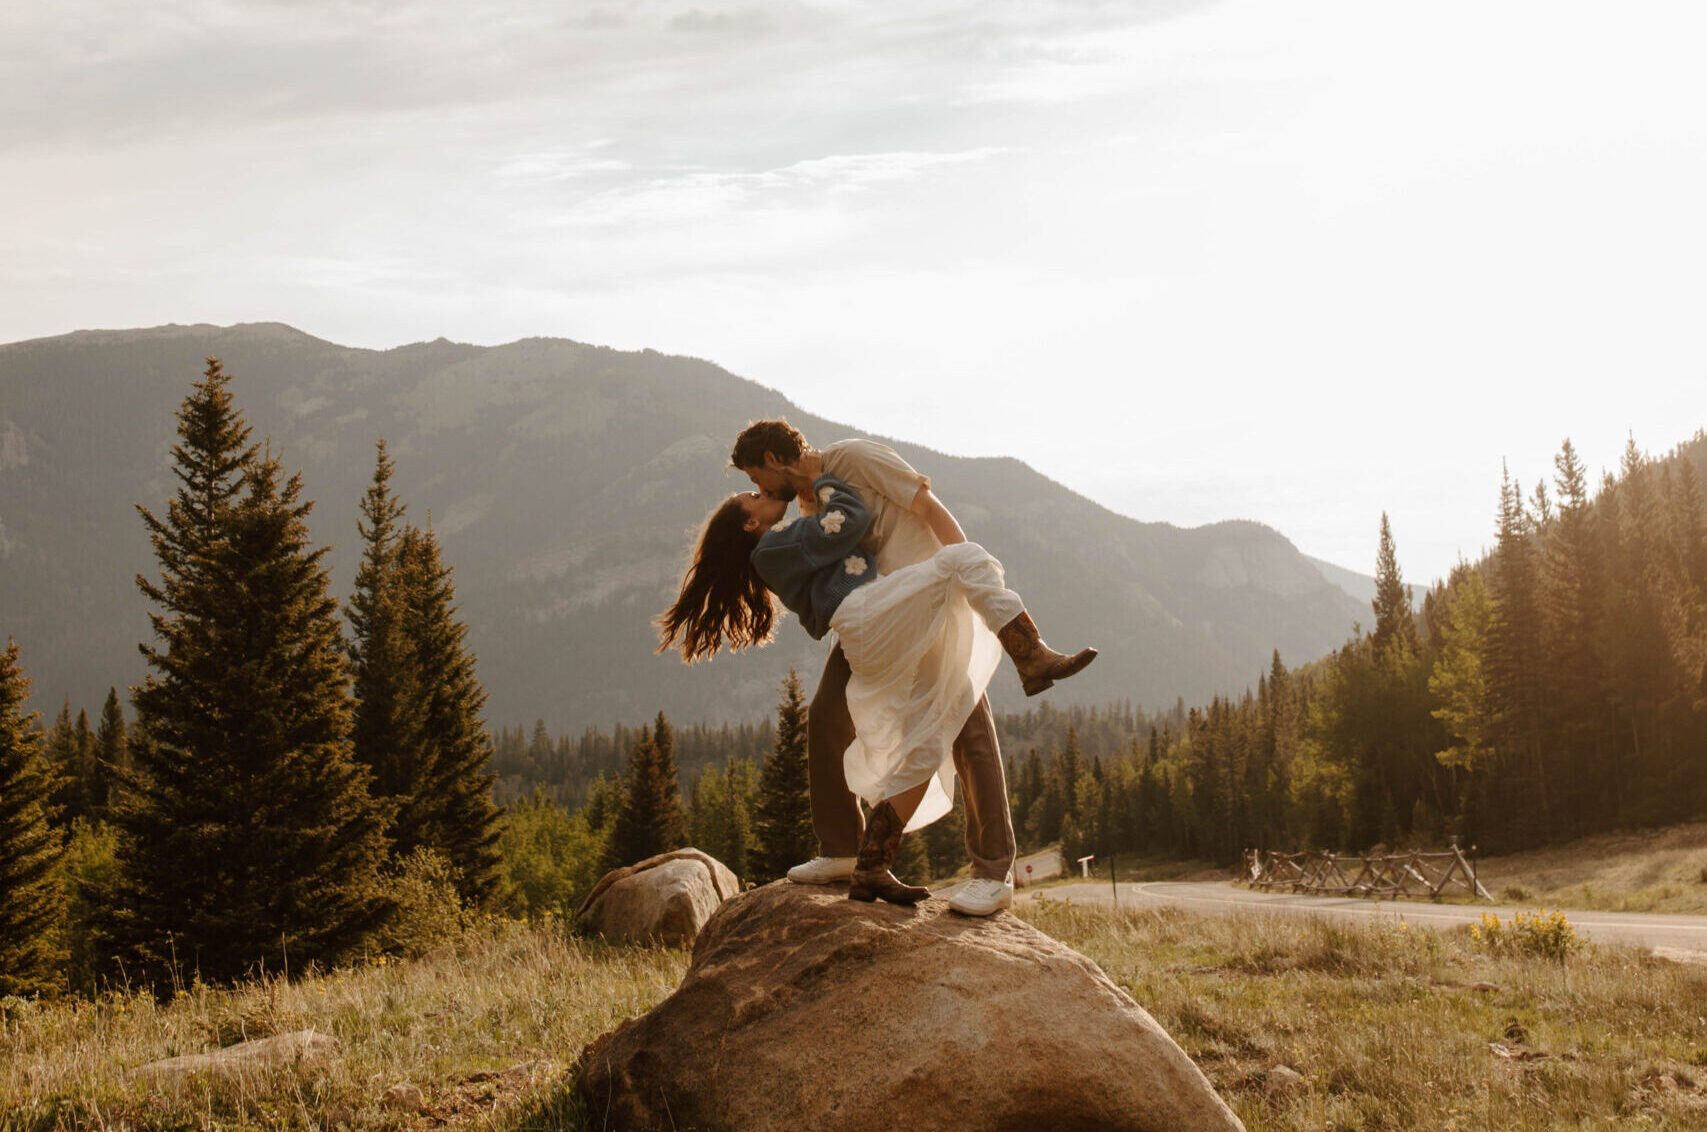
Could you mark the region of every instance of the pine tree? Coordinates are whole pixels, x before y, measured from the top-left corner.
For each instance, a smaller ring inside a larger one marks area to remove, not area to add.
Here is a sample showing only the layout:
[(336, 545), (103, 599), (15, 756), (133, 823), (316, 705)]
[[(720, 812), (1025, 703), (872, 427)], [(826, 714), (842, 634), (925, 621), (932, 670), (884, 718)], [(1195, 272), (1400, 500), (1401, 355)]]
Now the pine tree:
[(54, 816), (50, 800), (52, 783), (34, 713), (23, 712), (30, 684), (19, 662), (19, 648), (11, 639), (0, 657), (0, 996), (50, 994), (60, 988), (59, 967), (63, 958), (56, 945), (66, 902), (57, 870), (64, 851), (62, 835), (49, 823)]
[(1632, 437), (1628, 440), (1617, 480), (1602, 492), (1605, 512), (1602, 541), (1607, 550), (1606, 604), (1595, 648), (1604, 668), (1607, 690), (1616, 715), (1619, 740), (1614, 752), (1617, 769), (1612, 781), (1614, 804), (1621, 818), (1647, 824), (1664, 819), (1683, 798), (1676, 797), (1665, 785), (1663, 705), (1676, 681), (1666, 634), (1662, 599), (1656, 585), (1664, 528), (1663, 510), (1651, 467)]
[(1445, 766), (1473, 772), (1485, 771), (1494, 756), (1492, 744), (1496, 723), (1488, 690), (1485, 669), (1493, 607), (1479, 572), (1462, 565), (1454, 573), (1448, 599), (1440, 655), (1429, 678), (1429, 687), (1439, 705), (1432, 714), (1445, 725), (1452, 744), (1437, 752), (1436, 758)]
[(689, 836), (692, 844), (724, 863), (739, 879), (749, 877), (754, 843), (751, 819), (752, 796), (755, 790), (751, 763), (730, 756), (722, 768), (710, 766), (703, 771), (693, 788), (689, 817)]
[(395, 811), (389, 831), (392, 860), (400, 861), (430, 842), (424, 831), (426, 801), (420, 797), (423, 782), (432, 771), (424, 756), (425, 728), (418, 666), (405, 631), (408, 596), (401, 581), (399, 546), (403, 534), (397, 523), (406, 508), (393, 497), (388, 484), (394, 469), (383, 440), (378, 441), (375, 475), (360, 505), (358, 531), (363, 540), (363, 553), (347, 612), (352, 630), (350, 650), (353, 672), (354, 705), (352, 739), (355, 758), (372, 770), (372, 793), (391, 802)]
[(658, 714), (656, 730), (643, 728), (640, 739), (632, 749), (622, 784), (622, 800), (614, 826), (608, 862), (610, 868), (631, 865), (653, 856), (685, 846), (685, 820), (675, 762), (673, 733), (663, 714)]
[(782, 683), (782, 698), (777, 707), (775, 740), (761, 770), (755, 829), (757, 844), (754, 867), (757, 876), (774, 878), (783, 875), (788, 868), (814, 857), (819, 847), (811, 819), (807, 748), (807, 707), (798, 675), (792, 670)]
[[(501, 812), (491, 796), (494, 776), (488, 768), (493, 746), (480, 715), (487, 698), (475, 672), (475, 658), (466, 646), (466, 627), (457, 616), (452, 570), (442, 564), (438, 541), (432, 531), (409, 526), (403, 531), (398, 550), (399, 585), (405, 596), (403, 627), (415, 673), (411, 682), (419, 694), (422, 743), (418, 763), (427, 772), (415, 791), (423, 841), (456, 868), (458, 893), (470, 905), (483, 906), (495, 899), (502, 880), (500, 852)], [(679, 796), (675, 837), (681, 840)], [(675, 790), (673, 757), (668, 773)]]
[(1493, 600), (1484, 671), (1490, 698), (1496, 710), (1495, 746), (1511, 758), (1513, 792), (1494, 817), (1510, 826), (1521, 840), (1533, 843), (1547, 831), (1551, 817), (1549, 773), (1542, 744), (1546, 725), (1541, 681), (1542, 625), (1538, 591), (1538, 566), (1531, 519), (1525, 509), (1520, 488), (1507, 474), (1502, 483), (1497, 547), (1491, 563), (1490, 594)]
[(102, 932), (135, 975), (156, 983), (196, 970), (209, 981), (230, 981), (258, 967), (337, 961), (376, 925), (386, 909), (377, 892), (386, 813), (367, 793), (368, 772), (351, 758), (348, 670), (321, 549), (310, 549), (299, 476), (281, 483), (279, 461), (256, 456), (218, 360), (210, 359), (207, 371), (178, 411), (179, 441), (173, 451), (180, 487), (162, 519), (139, 506), (162, 571), (159, 584), (138, 577), (140, 589), (163, 610), (149, 614), (158, 643), (141, 647), (151, 671), (133, 697), (144, 742), (132, 744), (133, 769), (123, 774), (112, 817), (120, 832), (116, 900)]
[(56, 812), (55, 824), (68, 828), (76, 819), (93, 817), (97, 808), (96, 798), (105, 794), (98, 762), (96, 737), (90, 729), (86, 711), (80, 710), (74, 723), (71, 717), (68, 697), (47, 738), (48, 763), (56, 780), (51, 803)]
[(1382, 512), (1376, 574), (1376, 596), (1372, 604), (1375, 617), (1374, 642), (1377, 652), (1384, 652), (1397, 642), (1414, 649), (1417, 641), (1409, 591), (1403, 582), (1396, 557), (1395, 545), (1388, 516)]
[[(357, 757), (375, 770), (376, 793), (393, 801), (397, 811), (389, 832), (394, 863), (423, 848), (439, 854), (456, 871), (458, 895), (466, 903), (482, 907), (494, 898), (501, 883), (499, 854), (500, 812), (492, 799), (491, 742), (480, 716), (486, 697), (465, 644), (466, 628), (456, 617), (451, 571), (443, 566), (436, 535), (400, 521), (406, 508), (389, 489), (394, 465), (380, 440), (374, 477), (360, 507), (364, 553), (350, 607), (357, 707), (354, 737)], [(549, 736), (536, 735), (531, 778), (541, 780), (553, 758)]]
[(110, 802), (112, 780), (114, 773), (121, 773), (129, 767), (126, 721), (115, 688), (110, 687), (96, 735), (96, 753), (98, 772), (98, 790), (94, 799), (95, 813), (104, 818)]
[(1594, 647), (1600, 612), (1605, 603), (1603, 558), (1592, 519), (1585, 468), (1568, 438), (1555, 459), (1556, 518), (1543, 533), (1540, 571), (1544, 633), (1545, 682), (1553, 705), (1551, 742), (1559, 752), (1561, 815), (1577, 833), (1609, 824), (1615, 815), (1598, 803), (1615, 787), (1608, 779), (1609, 761), (1605, 756), (1610, 730), (1603, 692), (1603, 671)]
[(52, 726), (48, 729), (45, 740), (46, 756), (52, 783), (52, 790), (49, 803), (55, 815), (56, 824), (64, 825), (83, 809), (81, 798), (82, 781), (77, 771), (78, 755), (76, 734), (71, 715), (69, 697), (65, 698)]

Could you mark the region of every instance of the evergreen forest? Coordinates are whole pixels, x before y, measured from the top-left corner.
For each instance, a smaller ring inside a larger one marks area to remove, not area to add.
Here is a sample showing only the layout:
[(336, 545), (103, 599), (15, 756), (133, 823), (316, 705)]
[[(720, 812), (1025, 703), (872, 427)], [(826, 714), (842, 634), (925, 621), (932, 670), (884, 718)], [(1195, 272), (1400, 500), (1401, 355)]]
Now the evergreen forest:
[[(121, 980), (160, 991), (387, 954), (421, 954), (481, 916), (569, 917), (603, 871), (692, 843), (758, 884), (817, 852), (805, 791), (808, 688), (791, 672), (768, 720), (675, 726), (666, 717), (554, 737), (543, 723), (487, 731), (484, 691), (433, 527), (411, 521), (383, 438), (358, 516), (362, 555), (352, 594), (340, 602), (305, 522), (313, 504), (267, 443), (254, 443), (219, 360), (213, 360), (178, 409), (172, 497), (135, 508), (152, 542), (159, 573), (135, 581), (153, 607), (143, 683), (108, 693), (95, 721), (67, 700), (48, 727), (26, 710), (28, 657), (12, 642), (0, 656), (0, 994), (88, 993)], [(1630, 441), (1620, 467), (1594, 485), (1569, 441), (1532, 488), (1508, 474), (1498, 488), (1493, 550), (1434, 585), (1414, 608), (1387, 516), (1379, 521), (1371, 618), (1333, 653), (1289, 667), (1278, 653), (1243, 694), (1161, 708), (1036, 706), (997, 717), (1021, 851), (1060, 843), (1066, 857), (1134, 851), (1234, 864), (1243, 850), (1438, 846), (1450, 838), (1500, 851), (1707, 814), (1707, 432), (1664, 457), (1648, 458)], [(905, 842), (897, 873), (918, 878), (951, 875), (966, 863), (960, 809)]]

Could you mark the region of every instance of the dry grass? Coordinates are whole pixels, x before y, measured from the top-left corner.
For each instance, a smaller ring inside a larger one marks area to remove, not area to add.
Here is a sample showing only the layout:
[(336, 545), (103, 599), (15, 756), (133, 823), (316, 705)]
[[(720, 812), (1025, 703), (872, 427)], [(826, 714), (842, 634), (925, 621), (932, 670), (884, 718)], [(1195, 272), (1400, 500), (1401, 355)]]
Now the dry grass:
[(1482, 859), (1478, 865), (1481, 882), (1498, 901), (1537, 904), (1585, 910), (1707, 914), (1707, 821), (1654, 830), (1608, 834), (1509, 856)]
[[(1311, 918), (1197, 916), (1171, 909), (1137, 912), (1045, 900), (1021, 912), (1033, 924), (1088, 955), (1153, 1014), (1203, 1068), (1253, 1132), (1358, 1130), (1707, 1129), (1707, 967), (1670, 964), (1624, 949), (1588, 948), (1562, 963), (1533, 957), (1494, 955), (1464, 931), (1442, 933), (1391, 926), (1347, 926)], [(1302, 1089), (1269, 1095), (1270, 1072), (1282, 1064), (1304, 1075)]]
[[(458, 948), (420, 961), (343, 970), (286, 984), (275, 980), (223, 992), (197, 986), (161, 1005), (145, 994), (110, 993), (100, 1001), (36, 1005), (9, 999), (0, 1009), (0, 1129), (281, 1127), (292, 1128), (578, 1127), (581, 1122), (561, 1084), (582, 1045), (626, 1017), (645, 1012), (674, 989), (686, 968), (687, 953), (672, 949), (618, 948), (567, 937), (561, 928), (499, 924), (469, 934)], [(156, 1060), (218, 1048), (231, 1042), (310, 1028), (338, 1038), (341, 1052), (324, 1060), (221, 1079), (202, 1073), (177, 1081), (136, 1074), (137, 1067)], [(425, 1096), (427, 1110), (409, 1114), (382, 1107), (385, 1090), (396, 1083), (413, 1083)]]
[[(1365, 1130), (1707, 1129), (1707, 967), (1672, 965), (1622, 949), (1588, 948), (1561, 962), (1490, 951), (1466, 932), (1440, 934), (1385, 925), (1347, 927), (1324, 921), (1108, 909), (1055, 900), (1027, 906), (1023, 917), (1092, 958), (1181, 1041), (1254, 1132)], [(649, 1010), (678, 984), (688, 958), (679, 950), (612, 947), (567, 937), (558, 928), (499, 925), (471, 934), (452, 955), (223, 991), (195, 988), (164, 1005), (144, 996), (110, 995), (100, 1003), (0, 1004), (0, 1128), (406, 1128), (581, 1129), (599, 1124), (580, 1113), (565, 1074), (584, 1043), (622, 1019)], [(340, 1039), (339, 1056), (228, 1080), (201, 1075), (168, 1082), (133, 1073), (149, 1061), (310, 1026)], [(402, 1081), (424, 1091), (427, 1110), (408, 1114), (383, 1107), (385, 1089)], [(1280, 1064), (1304, 1074), (1297, 1091), (1270, 1093)]]

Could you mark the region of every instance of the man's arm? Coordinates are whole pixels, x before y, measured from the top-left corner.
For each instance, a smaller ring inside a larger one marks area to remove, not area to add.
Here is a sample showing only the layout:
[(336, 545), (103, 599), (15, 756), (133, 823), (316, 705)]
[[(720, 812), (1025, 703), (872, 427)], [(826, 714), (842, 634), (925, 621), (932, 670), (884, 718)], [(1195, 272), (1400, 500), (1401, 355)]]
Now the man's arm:
[(915, 495), (909, 510), (921, 518), (944, 546), (968, 541), (966, 535), (952, 514), (927, 485), (921, 485)]

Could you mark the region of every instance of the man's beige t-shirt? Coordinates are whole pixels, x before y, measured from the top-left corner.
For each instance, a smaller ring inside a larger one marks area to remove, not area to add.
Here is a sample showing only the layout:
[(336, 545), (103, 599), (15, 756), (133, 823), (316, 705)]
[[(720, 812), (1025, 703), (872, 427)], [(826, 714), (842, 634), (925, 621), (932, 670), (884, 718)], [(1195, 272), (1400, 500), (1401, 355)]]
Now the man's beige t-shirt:
[(943, 546), (926, 522), (910, 510), (919, 489), (930, 485), (930, 479), (914, 469), (893, 449), (875, 441), (854, 439), (832, 443), (821, 450), (824, 471), (849, 484), (860, 494), (874, 518), (861, 546), (874, 554), (880, 575), (929, 559)]

